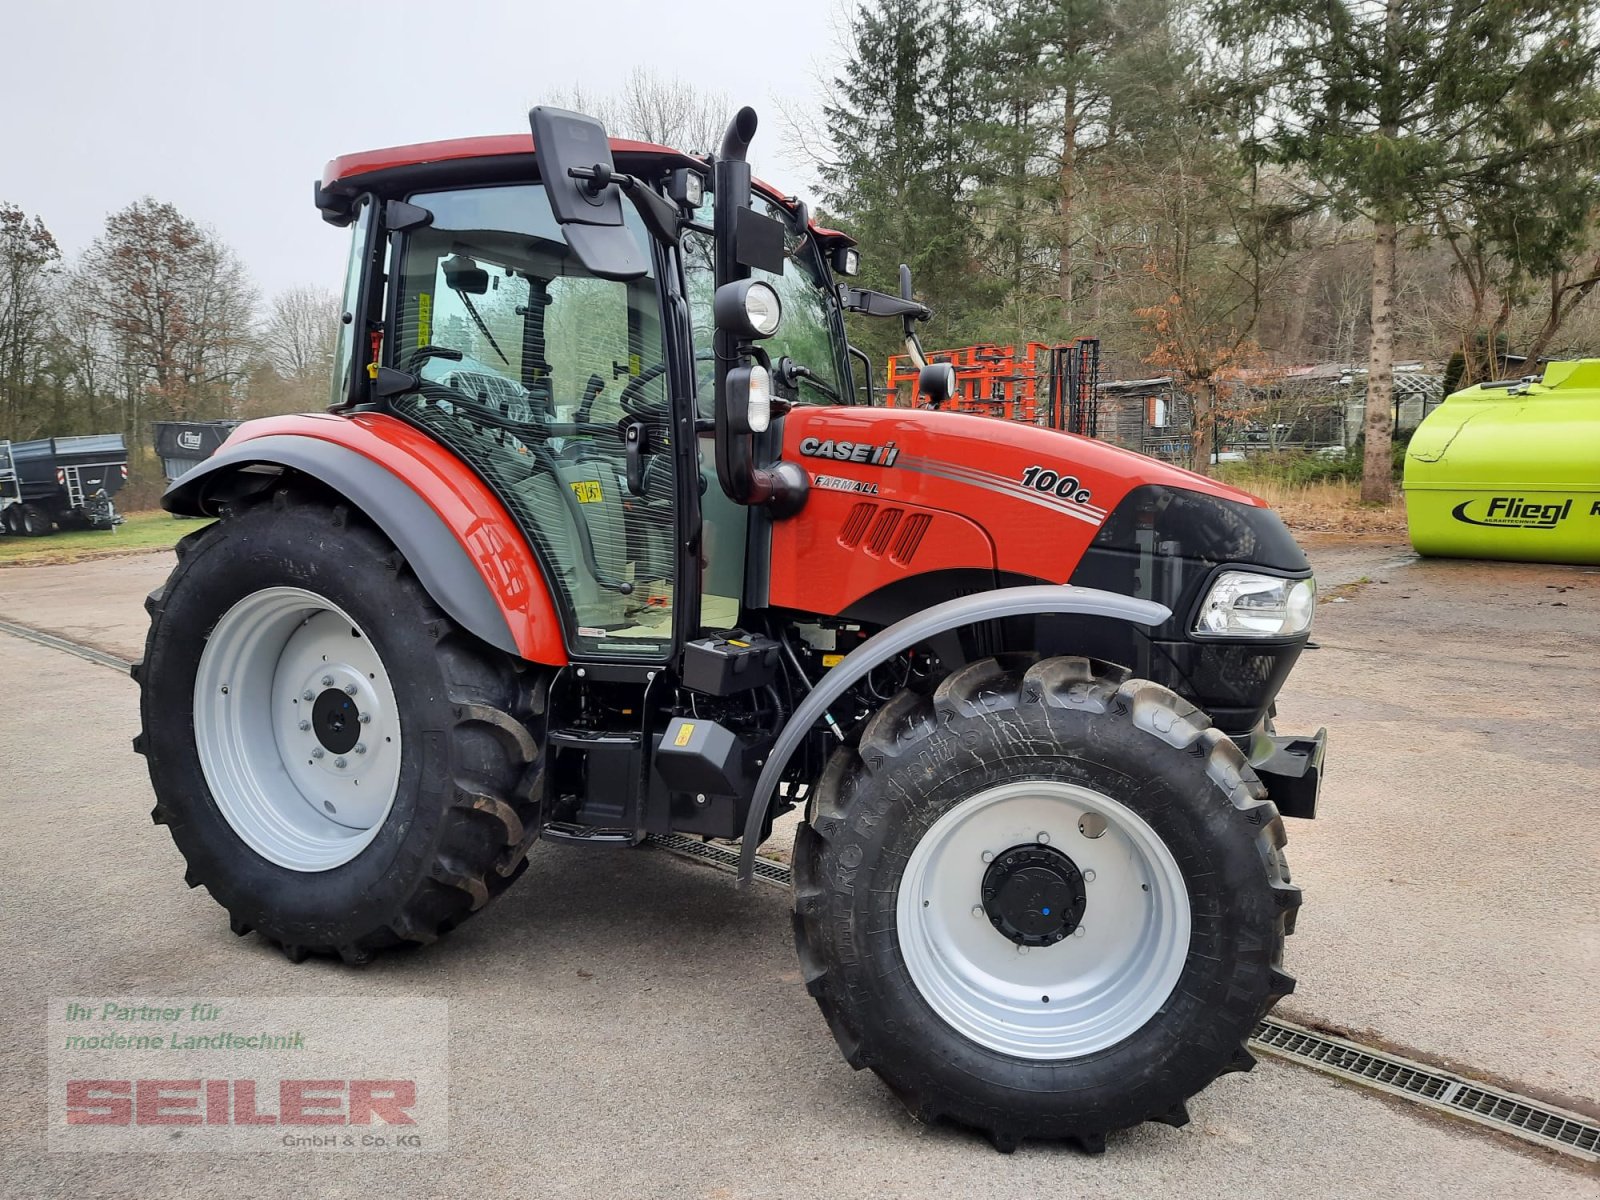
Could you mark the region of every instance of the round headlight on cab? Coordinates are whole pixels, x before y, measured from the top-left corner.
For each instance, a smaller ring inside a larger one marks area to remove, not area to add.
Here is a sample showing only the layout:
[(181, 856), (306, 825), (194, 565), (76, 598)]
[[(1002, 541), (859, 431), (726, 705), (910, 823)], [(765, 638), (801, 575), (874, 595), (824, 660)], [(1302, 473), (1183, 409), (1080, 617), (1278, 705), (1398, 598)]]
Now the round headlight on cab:
[(714, 320), (719, 328), (746, 338), (758, 339), (770, 337), (777, 331), (781, 318), (781, 302), (775, 289), (765, 282), (754, 280), (743, 280), (723, 284), (715, 293), (713, 305)]

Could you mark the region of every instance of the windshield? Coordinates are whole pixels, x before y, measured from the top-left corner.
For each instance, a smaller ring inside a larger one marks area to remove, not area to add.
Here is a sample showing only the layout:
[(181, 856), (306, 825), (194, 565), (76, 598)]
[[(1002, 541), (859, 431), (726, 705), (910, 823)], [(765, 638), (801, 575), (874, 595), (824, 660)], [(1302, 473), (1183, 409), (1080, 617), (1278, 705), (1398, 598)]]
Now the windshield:
[[(826, 276), (818, 261), (816, 247), (809, 237), (793, 229), (793, 216), (759, 195), (752, 198), (755, 210), (784, 223), (786, 262), (781, 276), (760, 269), (752, 271), (752, 277), (770, 283), (780, 295), (782, 315), (778, 333), (760, 344), (774, 361), (785, 355), (810, 371), (815, 378), (800, 382), (797, 402), (807, 404), (850, 403), (849, 387), (841, 378), (837, 317)], [(699, 404), (702, 416), (712, 416), (712, 358), (714, 271), (714, 241), (710, 234), (688, 229), (683, 236), (683, 256), (696, 356)], [(695, 220), (709, 227), (712, 220), (712, 199), (709, 193)]]

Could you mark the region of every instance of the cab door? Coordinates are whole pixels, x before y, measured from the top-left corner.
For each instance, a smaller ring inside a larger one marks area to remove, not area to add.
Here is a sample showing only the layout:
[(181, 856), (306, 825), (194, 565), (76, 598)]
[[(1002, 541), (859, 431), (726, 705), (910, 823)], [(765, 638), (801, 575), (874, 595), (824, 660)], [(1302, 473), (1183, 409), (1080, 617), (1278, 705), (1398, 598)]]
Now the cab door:
[(390, 402), (393, 410), (450, 447), (478, 472), (505, 503), (538, 555), (563, 613), (567, 646), (573, 658), (665, 663), (674, 650), (674, 605), (678, 594), (675, 471), (670, 447), (665, 338), (657, 270), (627, 283), (594, 277), (572, 254), (538, 184), (413, 193), (408, 201), (428, 212), (430, 219), (402, 236), (391, 308), (389, 364), (419, 380), (415, 390)]

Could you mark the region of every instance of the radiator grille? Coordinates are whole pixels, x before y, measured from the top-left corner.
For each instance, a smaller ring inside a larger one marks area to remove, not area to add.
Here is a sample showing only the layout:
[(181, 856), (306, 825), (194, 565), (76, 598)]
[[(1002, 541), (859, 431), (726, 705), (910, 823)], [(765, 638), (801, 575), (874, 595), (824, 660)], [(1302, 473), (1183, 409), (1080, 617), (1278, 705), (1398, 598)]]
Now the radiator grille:
[(870, 502), (859, 502), (853, 506), (845, 521), (838, 538), (839, 542), (846, 547), (852, 548), (858, 545), (868, 528), (877, 506)]
[(865, 546), (868, 553), (878, 556), (883, 555), (888, 548), (892, 537), (902, 515), (902, 510), (895, 508), (887, 508), (880, 512), (873, 524)]
[(901, 526), (890, 553), (890, 560), (902, 566), (909, 565), (919, 546), (931, 522), (931, 516), (924, 513), (914, 513), (906, 518)]

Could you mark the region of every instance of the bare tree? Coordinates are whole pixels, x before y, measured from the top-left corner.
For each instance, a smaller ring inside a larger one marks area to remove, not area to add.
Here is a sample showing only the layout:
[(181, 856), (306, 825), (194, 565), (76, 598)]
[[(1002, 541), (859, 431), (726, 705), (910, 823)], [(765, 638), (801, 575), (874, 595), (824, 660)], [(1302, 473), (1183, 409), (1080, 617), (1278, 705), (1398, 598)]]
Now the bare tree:
[(88, 294), (93, 311), (106, 322), (119, 359), (143, 374), (147, 404), (158, 414), (176, 417), (230, 415), (249, 356), (256, 292), (231, 248), (172, 206), (146, 197), (108, 218), (105, 231), (87, 251), (78, 270), (78, 281)]
[(50, 304), (52, 281), (60, 255), (54, 239), (39, 218), (28, 219), (21, 209), (0, 201), (0, 436), (19, 434), (31, 406), (52, 332)]
[(261, 347), (268, 357), (268, 365), (285, 379), (301, 382), (324, 380), (330, 370), (341, 318), (341, 299), (328, 289), (312, 286), (289, 288), (275, 297), (260, 336)]
[(612, 136), (628, 137), (694, 152), (713, 151), (733, 110), (725, 94), (702, 92), (678, 76), (664, 77), (644, 67), (634, 67), (618, 92), (602, 94), (584, 90), (580, 85), (556, 95), (551, 102), (598, 118)]

